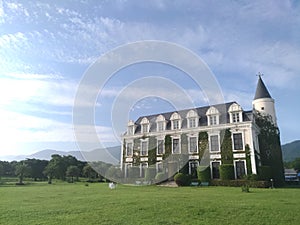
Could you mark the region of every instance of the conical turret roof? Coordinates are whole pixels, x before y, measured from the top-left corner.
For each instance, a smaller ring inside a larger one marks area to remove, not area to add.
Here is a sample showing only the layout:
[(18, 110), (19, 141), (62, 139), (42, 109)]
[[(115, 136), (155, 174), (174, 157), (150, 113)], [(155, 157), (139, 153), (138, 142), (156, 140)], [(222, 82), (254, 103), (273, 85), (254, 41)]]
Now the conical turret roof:
[(260, 74), (259, 77), (258, 81), (255, 95), (254, 100), (262, 98), (272, 98), (263, 81), (262, 80)]

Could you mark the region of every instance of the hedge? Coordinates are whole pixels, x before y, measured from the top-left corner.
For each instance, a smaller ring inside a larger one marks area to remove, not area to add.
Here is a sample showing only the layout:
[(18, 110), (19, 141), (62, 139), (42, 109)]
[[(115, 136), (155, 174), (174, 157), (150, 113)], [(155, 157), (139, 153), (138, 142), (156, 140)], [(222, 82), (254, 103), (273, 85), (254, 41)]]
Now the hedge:
[(190, 175), (181, 173), (177, 173), (174, 177), (174, 179), (175, 183), (179, 186), (190, 186), (191, 182), (191, 177)]
[(210, 167), (208, 166), (198, 166), (197, 171), (198, 178), (200, 181), (201, 182), (209, 182), (211, 178), (211, 176)]
[(221, 180), (233, 180), (234, 178), (234, 168), (233, 164), (221, 164), (220, 167), (220, 176)]
[(267, 188), (271, 187), (271, 185), (269, 181), (258, 181), (240, 180), (211, 180), (210, 183), (210, 185), (215, 186), (224, 186), (241, 187), (247, 185), (250, 187), (255, 188)]
[(155, 178), (155, 182), (158, 184), (159, 184), (167, 180), (168, 180), (168, 174), (163, 172), (160, 172), (156, 174)]

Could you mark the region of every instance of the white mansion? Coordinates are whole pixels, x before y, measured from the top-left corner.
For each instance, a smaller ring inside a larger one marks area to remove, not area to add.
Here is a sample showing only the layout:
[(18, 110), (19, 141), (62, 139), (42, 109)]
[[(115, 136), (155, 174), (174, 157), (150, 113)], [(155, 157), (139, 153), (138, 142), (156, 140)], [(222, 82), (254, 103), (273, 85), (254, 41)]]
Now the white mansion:
[[(232, 158), (231, 162), (234, 166), (234, 170), (235, 178), (238, 179), (249, 173), (257, 174), (257, 167), (259, 164), (259, 146), (258, 139), (259, 129), (255, 122), (255, 116), (256, 112), (260, 112), (261, 114), (270, 115), (276, 126), (276, 118), (274, 102), (260, 76), (259, 75), (255, 96), (252, 103), (253, 109), (245, 112), (237, 102), (231, 102), (223, 104), (202, 107), (141, 117), (135, 121), (129, 120), (127, 130), (122, 137), (123, 143), (122, 147), (121, 166), (126, 178), (130, 167), (134, 166), (140, 169), (140, 177), (143, 177), (145, 168), (150, 167), (155, 167), (158, 172), (176, 172), (176, 168), (174, 170), (174, 162), (164, 163), (166, 157), (183, 154), (187, 155), (186, 167), (186, 171), (191, 174), (195, 173), (197, 166), (201, 164), (202, 155), (200, 147), (201, 145), (201, 134), (206, 133), (206, 148), (208, 152), (208, 164), (211, 170), (211, 179), (219, 179), (219, 166), (223, 163), (222, 154), (222, 131), (230, 131), (231, 153)], [(180, 167), (179, 162), (175, 162), (175, 167)], [(151, 149), (155, 151), (150, 154)]]

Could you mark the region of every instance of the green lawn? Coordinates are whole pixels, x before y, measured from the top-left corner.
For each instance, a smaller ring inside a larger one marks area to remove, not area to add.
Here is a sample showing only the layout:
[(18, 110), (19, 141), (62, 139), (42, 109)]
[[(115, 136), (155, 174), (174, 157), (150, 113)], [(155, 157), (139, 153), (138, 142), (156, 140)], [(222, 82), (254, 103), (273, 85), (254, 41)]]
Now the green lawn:
[(10, 186), (0, 185), (0, 225), (15, 224), (97, 224), (195, 224), (299, 224), (300, 196), (300, 189), (250, 189), (251, 193), (242, 193), (241, 188), (219, 187), (193, 187), (177, 188), (152, 186), (144, 187), (138, 187), (118, 185), (116, 190), (110, 190), (107, 184), (90, 184), (86, 186), (80, 182), (75, 184), (59, 183), (48, 185), (44, 183), (38, 183), (22, 186)]

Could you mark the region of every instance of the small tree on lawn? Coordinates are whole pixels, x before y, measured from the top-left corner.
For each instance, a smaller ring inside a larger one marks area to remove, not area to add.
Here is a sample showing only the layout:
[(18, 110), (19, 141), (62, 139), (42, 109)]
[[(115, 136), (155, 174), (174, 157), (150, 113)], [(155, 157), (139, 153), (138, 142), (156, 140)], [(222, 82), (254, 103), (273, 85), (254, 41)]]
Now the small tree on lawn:
[(92, 179), (97, 177), (97, 173), (92, 167), (90, 164), (88, 164), (84, 166), (83, 171), (84, 176), (88, 177), (88, 181), (91, 181)]
[(46, 167), (45, 168), (43, 172), (45, 176), (46, 175), (48, 178), (48, 184), (51, 184), (52, 182), (52, 180), (55, 174), (56, 168), (54, 164), (50, 161)]
[(19, 177), (19, 181), (18, 184), (24, 184), (23, 181), (24, 177), (28, 175), (30, 171), (28, 170), (30, 169), (28, 165), (23, 162), (18, 162), (16, 165), (15, 170), (15, 174)]
[(66, 175), (70, 177), (71, 177), (71, 181), (73, 184), (74, 180), (74, 177), (76, 177), (78, 181), (78, 177), (80, 174), (80, 170), (77, 166), (71, 165), (73, 166), (70, 166), (67, 168)]

